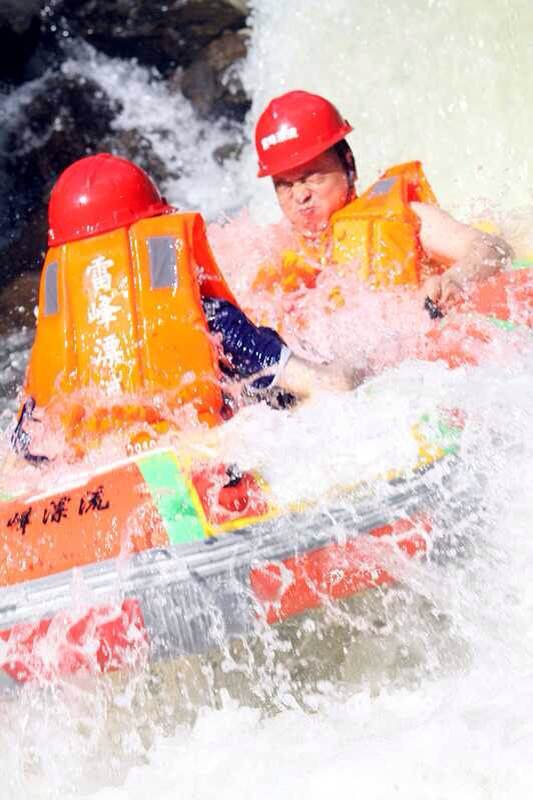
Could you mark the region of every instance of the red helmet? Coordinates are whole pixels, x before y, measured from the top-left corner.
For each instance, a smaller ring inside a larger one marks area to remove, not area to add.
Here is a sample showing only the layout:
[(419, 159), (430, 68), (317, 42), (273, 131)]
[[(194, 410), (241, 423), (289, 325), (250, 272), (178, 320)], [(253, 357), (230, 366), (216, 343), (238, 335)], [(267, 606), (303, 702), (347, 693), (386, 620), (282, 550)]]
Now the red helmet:
[(259, 166), (258, 177), (271, 176), (299, 166), (314, 158), (340, 141), (352, 130), (352, 126), (340, 114), (334, 105), (321, 96), (302, 91), (292, 91), (272, 100), (260, 117), (256, 126), (255, 137)]
[(58, 179), (51, 192), (48, 211), (49, 224), (48, 241), (49, 247), (101, 234), (114, 229), (132, 224), (139, 219), (163, 214), (172, 210), (148, 175), (139, 167), (126, 159), (106, 153), (81, 158), (65, 169)]

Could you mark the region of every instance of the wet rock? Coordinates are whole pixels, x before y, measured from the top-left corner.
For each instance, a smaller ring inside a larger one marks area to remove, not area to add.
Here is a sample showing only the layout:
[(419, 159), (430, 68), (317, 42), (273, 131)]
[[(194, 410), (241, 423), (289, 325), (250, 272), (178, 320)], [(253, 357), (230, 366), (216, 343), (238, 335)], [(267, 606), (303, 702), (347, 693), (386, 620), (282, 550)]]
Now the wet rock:
[(119, 104), (111, 100), (97, 83), (82, 76), (58, 73), (49, 76), (40, 84), (39, 91), (18, 111), (25, 122), (11, 130), (7, 140), (7, 148), (16, 162), (23, 156), (25, 170), (40, 180), (48, 182), (72, 161), (92, 151), (95, 143), (105, 136), (113, 119), (121, 109)]
[[(29, 270), (39, 270), (42, 265), (46, 250), (47, 224), (47, 212), (45, 202), (30, 208), (23, 208), (15, 212), (17, 224), (7, 231), (0, 250), (0, 285), (4, 286), (15, 277)], [(7, 215), (0, 210), (0, 215), (3, 220)]]
[(84, 78), (57, 73), (48, 76), (23, 95), (17, 106), (12, 102), (8, 108), (17, 110), (5, 114), (0, 155), (0, 174), (4, 191), (0, 198), (0, 266), (2, 278), (10, 277), (40, 264), (45, 243), (46, 221), (46, 204), (49, 191), (58, 174), (72, 161), (98, 149), (98, 143), (107, 135), (111, 121), (120, 108), (113, 104), (97, 84)]
[(244, 146), (244, 140), (238, 140), (240, 141), (230, 142), (220, 146), (213, 151), (213, 156), (215, 160), (219, 165), (223, 166), (226, 161), (237, 160), (241, 156)]
[(35, 19), (39, 19), (44, 4), (44, 0), (0, 0), (0, 24), (4, 24), (8, 27), (15, 33), (23, 33), (30, 28)]
[(200, 115), (207, 118), (222, 115), (231, 117), (242, 121), (250, 106), (250, 101), (244, 89), (239, 74), (239, 67), (246, 55), (249, 33), (246, 28), (237, 32), (226, 31), (199, 52), (192, 64), (180, 74), (179, 84), (182, 92), (192, 103)]
[(142, 130), (114, 130), (113, 122), (121, 109), (95, 81), (61, 68), (72, 48), (80, 45), (74, 37), (79, 35), (111, 56), (133, 56), (143, 63), (156, 66), (175, 88), (181, 88), (203, 117), (226, 116), (228, 129), (235, 132), (234, 143), (220, 147), (213, 155), (219, 163), (238, 156), (242, 143), (242, 133), (236, 120), (242, 120), (250, 104), (238, 76), (238, 65), (246, 54), (247, 32), (244, 27), (249, 9), (247, 0), (0, 0), (0, 102), (0, 186), (0, 275), (4, 283), (26, 270), (40, 267), (46, 246), (46, 209), (49, 192), (59, 173), (71, 162), (87, 154), (105, 150), (130, 158), (146, 169), (159, 185), (180, 177), (177, 165), (170, 169), (157, 154)]
[(111, 132), (102, 140), (100, 149), (104, 152), (110, 152), (133, 161), (147, 171), (157, 185), (162, 185), (169, 177), (176, 178), (181, 176), (176, 172), (171, 173), (163, 161), (153, 150), (151, 143), (142, 133), (135, 129), (121, 130)]
[(38, 300), (38, 290), (40, 276), (38, 272), (28, 272), (16, 278), (6, 286), (0, 287), (0, 336), (18, 329), (23, 325), (31, 329), (35, 327), (35, 319), (34, 310)]
[(0, 45), (2, 56), (0, 60), (0, 80), (7, 81), (16, 81), (23, 78), (26, 66), (38, 46), (41, 36), (41, 30), (40, 15), (43, 4), (42, 0), (0, 0)]
[(58, 0), (54, 6), (54, 23), (62, 27), (73, 35), (81, 36), (97, 48), (112, 56), (135, 57), (142, 63), (155, 66), (166, 75), (177, 65), (186, 66), (192, 62), (200, 50), (226, 30), (239, 30), (244, 26), (249, 9), (247, 0), (132, 0)]
[(0, 195), (0, 275), (5, 280), (26, 270), (40, 267), (46, 246), (46, 210), (49, 192), (60, 172), (75, 160), (95, 152), (108, 151), (133, 160), (141, 166), (160, 184), (171, 176), (164, 163), (154, 152), (148, 139), (138, 130), (113, 130), (112, 122), (121, 109), (120, 103), (111, 100), (97, 83), (80, 75), (59, 72), (48, 75), (29, 91), (20, 90), (21, 96), (17, 103), (8, 103), (9, 108), (16, 108), (16, 112), (4, 113), (5, 124), (0, 134), (0, 177), (3, 189)]

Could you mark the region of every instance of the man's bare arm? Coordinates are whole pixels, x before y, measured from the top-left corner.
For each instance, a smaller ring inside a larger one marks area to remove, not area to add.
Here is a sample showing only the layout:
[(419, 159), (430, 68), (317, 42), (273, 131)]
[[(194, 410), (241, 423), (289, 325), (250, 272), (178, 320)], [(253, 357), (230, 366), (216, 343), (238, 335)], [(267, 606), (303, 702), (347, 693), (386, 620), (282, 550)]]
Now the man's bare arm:
[(434, 276), (428, 279), (423, 287), (433, 301), (446, 300), (458, 293), (472, 281), (486, 278), (508, 265), (513, 255), (512, 249), (505, 240), (497, 236), (485, 233), (455, 220), (448, 214), (437, 207), (413, 201), (410, 205), (421, 221), (420, 240), (425, 253), (431, 258), (449, 267), (441, 276)]
[(321, 365), (310, 362), (293, 355), (290, 356), (278, 380), (278, 384), (300, 398), (307, 398), (315, 392), (320, 390), (337, 391), (348, 391), (354, 388), (356, 382), (354, 374), (346, 365), (339, 363)]
[(348, 364), (341, 362), (318, 364), (294, 355), (287, 350), (288, 357), (283, 359), (274, 377), (270, 367), (259, 373), (255, 373), (247, 382), (253, 385), (260, 377), (273, 375), (274, 380), (271, 386), (276, 386), (287, 391), (300, 400), (308, 399), (318, 391), (348, 391), (354, 388), (360, 381), (360, 377), (356, 370)]

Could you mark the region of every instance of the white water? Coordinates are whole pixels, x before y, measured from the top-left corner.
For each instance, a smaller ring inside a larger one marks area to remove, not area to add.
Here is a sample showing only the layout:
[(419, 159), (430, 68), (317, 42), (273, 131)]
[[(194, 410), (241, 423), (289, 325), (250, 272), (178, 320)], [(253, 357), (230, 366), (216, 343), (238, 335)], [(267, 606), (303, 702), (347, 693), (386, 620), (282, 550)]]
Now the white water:
[[(313, 632), (313, 620), (291, 634), (271, 640), (276, 649), (307, 640), (306, 659), (323, 666), (319, 675), (299, 673), (288, 652), (271, 666), (257, 657), (255, 667), (230, 651), (216, 664), (177, 666), (177, 677), (166, 674), (160, 692), (156, 678), (61, 687), (52, 697), (31, 692), (0, 707), (0, 798), (92, 797), (102, 800), (125, 798), (248, 798), (354, 796), (468, 800), (528, 797), (533, 789), (533, 774), (529, 767), (533, 741), (532, 533), (533, 425), (533, 347), (499, 365), (451, 372), (439, 365), (404, 364), (378, 378), (379, 396), (330, 398), (276, 428), (276, 445), (265, 442), (266, 412), (247, 415), (243, 437), (232, 442), (275, 472), (283, 452), (301, 467), (286, 473), (295, 485), (304, 475), (320, 486), (320, 472), (352, 464), (361, 428), (380, 422), (381, 448), (360, 454), (370, 470), (401, 443), (407, 416), (442, 402), (467, 411), (462, 468), (466, 481), (482, 472), (486, 481), (486, 508), (466, 557), (443, 566), (414, 567), (406, 573), (404, 588), (344, 610)], [(267, 97), (296, 86), (331, 95), (356, 127), (353, 139), (364, 184), (391, 162), (421, 156), (436, 191), (450, 209), (493, 206), (519, 247), (529, 240), (531, 89), (533, 11), (526, 2), (389, 2), (388, 8), (368, 2), (297, 0), (263, 0), (255, 6), (253, 48), (245, 73), (257, 113)], [(127, 102), (123, 120), (140, 119), (164, 158), (172, 155), (149, 119), (177, 128), (192, 174), (168, 187), (172, 198), (203, 207), (211, 216), (230, 207), (254, 185), (252, 158), (245, 153), (240, 170), (225, 172), (210, 163), (207, 153), (225, 135), (219, 130), (203, 132), (184, 101), (173, 103), (144, 73), (103, 58), (86, 66)], [(251, 190), (255, 212), (275, 214), (268, 183), (259, 191)], [(208, 686), (201, 702), (194, 702), (195, 681)]]

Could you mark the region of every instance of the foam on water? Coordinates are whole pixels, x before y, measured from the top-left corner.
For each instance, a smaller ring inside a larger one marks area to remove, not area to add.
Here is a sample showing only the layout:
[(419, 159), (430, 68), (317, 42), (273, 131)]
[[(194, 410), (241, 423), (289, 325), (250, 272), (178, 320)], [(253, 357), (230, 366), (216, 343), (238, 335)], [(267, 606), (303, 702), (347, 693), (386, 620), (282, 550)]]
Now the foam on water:
[[(287, 416), (262, 407), (245, 409), (220, 435), (227, 455), (264, 469), (280, 496), (319, 495), (326, 482), (379, 472), (393, 460), (411, 460), (410, 426), (421, 414), (439, 407), (463, 409), (466, 415), (459, 475), (464, 484), (484, 485), (484, 501), (473, 520), (442, 520), (442, 532), (452, 539), (447, 560), (406, 566), (402, 586), (329, 609), (279, 631), (259, 631), (254, 641), (230, 646), (221, 653), (124, 678), (63, 684), (46, 693), (28, 690), (0, 707), (1, 798), (49, 798), (88, 795), (101, 800), (155, 796), (166, 798), (310, 797), (360, 794), (378, 798), (506, 798), (531, 794), (533, 782), (528, 766), (533, 736), (532, 536), (533, 424), (533, 345), (526, 336), (496, 332), (493, 348), (480, 368), (449, 371), (444, 365), (414, 361), (426, 321), (414, 301), (359, 295), (336, 318), (343, 336), (323, 310), (330, 288), (302, 300), (303, 329), (313, 349), (328, 348), (371, 376), (362, 389), (347, 395), (325, 395)], [(253, 47), (244, 75), (258, 112), (267, 97), (296, 86), (329, 94), (352, 121), (363, 184), (391, 162), (421, 156), (439, 197), (453, 208), (490, 208), (521, 253), (531, 247), (531, 211), (515, 208), (530, 203), (530, 122), (533, 13), (525, 0), (459, 4), (459, 0), (389, 3), (295, 0), (290, 5), (263, 0), (254, 4)], [(66, 68), (94, 74), (125, 106), (117, 125), (140, 124), (161, 157), (176, 165), (176, 177), (167, 188), (170, 199), (201, 207), (209, 217), (242, 204), (253, 194), (252, 217), (277, 217), (268, 181), (255, 190), (251, 152), (245, 152), (241, 164), (223, 170), (210, 159), (210, 150), (224, 141), (224, 129), (200, 124), (183, 97), (172, 97), (147, 70), (90, 53), (70, 61)], [(210, 226), (212, 244), (240, 299), (259, 317), (280, 313), (250, 291), (253, 275), (286, 241), (284, 227), (262, 228), (244, 211), (226, 227)]]

